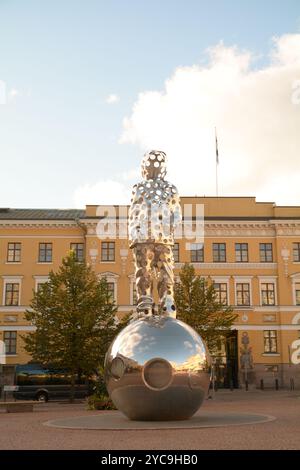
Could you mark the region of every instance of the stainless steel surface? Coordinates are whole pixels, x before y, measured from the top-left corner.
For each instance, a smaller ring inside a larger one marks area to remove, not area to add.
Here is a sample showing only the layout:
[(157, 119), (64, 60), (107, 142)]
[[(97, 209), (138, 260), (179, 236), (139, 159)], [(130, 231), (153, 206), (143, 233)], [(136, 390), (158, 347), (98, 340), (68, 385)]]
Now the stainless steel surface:
[(181, 208), (179, 195), (175, 186), (164, 179), (166, 172), (166, 154), (161, 151), (152, 150), (144, 156), (142, 163), (142, 172), (143, 180), (133, 187), (131, 203), (129, 214), (129, 232), (130, 246), (133, 251), (138, 302), (137, 309), (138, 313), (147, 315), (153, 313), (153, 281), (157, 278), (157, 288), (159, 300), (159, 313), (176, 317), (176, 311), (173, 292), (174, 280), (173, 270), (174, 266), (173, 250), (174, 240), (174, 231), (177, 225), (181, 223)]
[(190, 418), (200, 407), (209, 387), (211, 359), (204, 343), (198, 334), (186, 324), (172, 317), (151, 315), (132, 322), (115, 338), (106, 355), (105, 366), (106, 383), (110, 395), (117, 408), (129, 418), (135, 420), (180, 420)]
[[(143, 181), (134, 187), (129, 216), (129, 236), (134, 257), (138, 303), (137, 307), (138, 319), (130, 323), (115, 339), (106, 355), (105, 364), (105, 376), (108, 391), (117, 408), (132, 420), (144, 420), (155, 421), (188, 419), (198, 410), (208, 390), (210, 378), (211, 359), (204, 343), (198, 334), (186, 324), (176, 319), (176, 310), (173, 291), (174, 283), (174, 260), (173, 255), (174, 231), (177, 224), (181, 222), (181, 211), (179, 195), (175, 186), (164, 180), (166, 172), (166, 153), (153, 150), (145, 155), (142, 164)], [(154, 310), (153, 296), (153, 285), (156, 278), (159, 303), (158, 316)]]

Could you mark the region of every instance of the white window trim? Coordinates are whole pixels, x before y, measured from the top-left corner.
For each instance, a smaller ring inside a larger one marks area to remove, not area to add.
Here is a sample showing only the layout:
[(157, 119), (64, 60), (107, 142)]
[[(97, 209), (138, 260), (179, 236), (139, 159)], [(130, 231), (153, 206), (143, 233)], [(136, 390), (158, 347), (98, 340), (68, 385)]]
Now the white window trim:
[(279, 356), (282, 354), (278, 351), (280, 351), (279, 337), (278, 330), (270, 325), (270, 327), (265, 327), (263, 331), (263, 349), (264, 351), (265, 344), (264, 339), (265, 341), (264, 332), (267, 331), (276, 331), (276, 340), (277, 352), (264, 352), (263, 351), (262, 356), (270, 357), (268, 356)]
[[(235, 306), (243, 309), (244, 308), (248, 308), (253, 306), (252, 293), (252, 280), (253, 276), (233, 276), (234, 280), (234, 286), (235, 302)], [(244, 306), (246, 305), (238, 305), (237, 302), (237, 284), (240, 283), (248, 283), (250, 288), (249, 290), (250, 292), (250, 305)]]
[(227, 304), (225, 304), (226, 306), (230, 305), (230, 276), (211, 276), (211, 279), (213, 283), (219, 283), (226, 284), (227, 294)]
[(118, 281), (119, 275), (115, 273), (109, 272), (102, 272), (104, 273), (100, 273), (99, 276), (100, 278), (104, 278), (108, 281), (106, 282), (110, 282), (114, 284), (114, 300), (117, 304), (118, 294), (117, 290), (118, 286)]
[[(278, 276), (258, 276), (259, 282), (259, 290), (260, 306), (268, 308), (269, 306), (273, 307), (278, 305), (277, 290), (277, 280)], [(274, 298), (275, 304), (273, 305), (263, 305), (262, 300), (262, 289), (261, 285), (264, 283), (270, 283), (274, 284)]]
[(16, 307), (21, 305), (21, 298), (22, 280), (23, 276), (12, 276), (6, 275), (8, 276), (2, 276), (3, 282), (3, 288), (2, 305), (5, 306), (5, 305), (6, 285), (10, 283), (15, 283), (19, 284), (19, 290), (18, 305), (16, 306), (9, 306), (12, 307)]
[(37, 292), (38, 283), (39, 284), (45, 283), (49, 281), (49, 277), (47, 276), (38, 276), (34, 275), (33, 277), (35, 280), (35, 292)]
[(136, 281), (135, 274), (129, 274), (128, 277), (130, 281), (130, 305), (134, 307), (135, 307), (133, 297), (134, 290), (134, 286)]
[(296, 273), (292, 275), (291, 274), (292, 284), (292, 289), (293, 301), (293, 305), (295, 306), (299, 307), (299, 305), (297, 306), (296, 301), (296, 284), (300, 284), (300, 273)]

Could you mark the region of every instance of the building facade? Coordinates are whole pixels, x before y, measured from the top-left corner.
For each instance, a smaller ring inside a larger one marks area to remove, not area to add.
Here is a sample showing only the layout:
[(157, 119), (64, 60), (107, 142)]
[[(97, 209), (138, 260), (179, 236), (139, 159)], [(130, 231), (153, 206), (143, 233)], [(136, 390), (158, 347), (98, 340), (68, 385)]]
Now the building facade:
[[(220, 198), (182, 197), (181, 202), (192, 210), (191, 224), (193, 225), (197, 205), (204, 205), (204, 245), (182, 238), (178, 239), (174, 248), (176, 275), (185, 262), (193, 263), (197, 273), (214, 283), (217, 294), (224, 304), (232, 305), (238, 317), (223, 350), (214, 358), (220, 386), (242, 386), (246, 379), (252, 386), (260, 386), (262, 379), (265, 387), (274, 386), (276, 379), (280, 387), (289, 387), (293, 381), (295, 388), (300, 388), (300, 365), (293, 360), (298, 354), (295, 346), (300, 336), (300, 207), (281, 207), (271, 203), (257, 203), (254, 198)], [(24, 320), (24, 312), (29, 305), (34, 291), (42, 283), (47, 281), (49, 271), (58, 269), (62, 259), (70, 249), (74, 250), (78, 260), (86, 260), (100, 276), (105, 276), (116, 301), (120, 315), (135, 309), (136, 298), (133, 261), (126, 236), (127, 206), (105, 208), (101, 206), (87, 206), (85, 210), (54, 210), (0, 209), (0, 340), (6, 344), (6, 364), (2, 366), (1, 381), (7, 384), (12, 382), (15, 364), (28, 363), (30, 358), (24, 350), (22, 337), (34, 328)], [(99, 239), (99, 224), (106, 229), (109, 236)], [(120, 224), (116, 229), (111, 221), (114, 211)]]

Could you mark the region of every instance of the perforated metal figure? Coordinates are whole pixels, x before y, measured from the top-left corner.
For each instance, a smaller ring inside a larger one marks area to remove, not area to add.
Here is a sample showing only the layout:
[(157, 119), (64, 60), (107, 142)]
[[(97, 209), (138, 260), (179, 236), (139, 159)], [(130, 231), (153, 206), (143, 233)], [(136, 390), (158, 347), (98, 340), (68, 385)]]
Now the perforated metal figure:
[(153, 150), (144, 155), (142, 162), (142, 171), (143, 181), (134, 186), (129, 213), (129, 238), (134, 256), (137, 293), (138, 301), (137, 312), (146, 314), (153, 313), (154, 306), (153, 299), (153, 282), (156, 277), (159, 302), (159, 312), (176, 318), (176, 310), (174, 300), (174, 276), (173, 272), (174, 266), (173, 248), (174, 244), (174, 230), (182, 220), (179, 194), (175, 186), (164, 179), (166, 172), (166, 153)]

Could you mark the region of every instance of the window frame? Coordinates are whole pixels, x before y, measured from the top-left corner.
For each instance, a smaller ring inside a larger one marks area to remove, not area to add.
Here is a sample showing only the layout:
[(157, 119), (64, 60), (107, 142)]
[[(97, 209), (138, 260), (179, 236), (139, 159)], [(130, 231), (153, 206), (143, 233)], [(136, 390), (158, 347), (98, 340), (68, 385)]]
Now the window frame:
[[(260, 262), (263, 263), (273, 263), (274, 259), (273, 250), (273, 243), (271, 242), (262, 242), (259, 244)], [(271, 253), (271, 259), (268, 259), (268, 253)], [(270, 246), (271, 246), (271, 250), (269, 250), (265, 247)], [(263, 247), (265, 248), (262, 248)]]
[[(8, 242), (7, 247), (7, 258), (6, 262), (9, 263), (20, 263), (21, 261), (21, 257), (22, 243), (20, 242)], [(10, 253), (12, 252), (13, 254), (13, 258), (12, 260), (8, 259), (10, 258)], [(19, 259), (16, 259), (16, 254), (18, 253), (19, 255)], [(16, 249), (16, 245), (20, 246), (19, 247), (19, 249)], [(13, 248), (10, 248), (10, 245), (13, 245)]]
[[(107, 281), (108, 291), (111, 295), (113, 300), (115, 300), (115, 289), (116, 291), (115, 282), (113, 281)], [(112, 286), (112, 290), (111, 288)]]
[[(17, 331), (15, 330), (10, 330), (8, 331), (4, 331), (3, 334), (3, 341), (5, 345), (5, 354), (8, 355), (16, 355), (17, 353)], [(12, 342), (14, 345), (13, 351), (12, 348)], [(12, 334), (14, 334), (14, 338), (11, 337)], [(10, 337), (6, 338), (7, 334)]]
[[(51, 242), (40, 242), (39, 245), (38, 259), (38, 263), (52, 263), (53, 261), (53, 243)], [(49, 260), (47, 256), (47, 255), (50, 251), (51, 255), (51, 259)], [(42, 257), (41, 255), (43, 252), (44, 256)], [(42, 248), (42, 245), (44, 245), (44, 248)], [(50, 245), (50, 249), (49, 247)]]
[[(214, 243), (212, 244), (213, 260), (214, 263), (226, 263), (227, 256), (226, 249), (226, 242), (222, 242), (220, 243)], [(221, 254), (225, 255), (224, 256), (224, 259), (221, 259)], [(216, 257), (218, 258), (217, 260), (215, 256), (216, 252), (218, 256)], [(222, 250), (221, 246), (225, 247)]]
[[(235, 290), (236, 306), (241, 307), (250, 307), (251, 305), (251, 285), (249, 281), (237, 281), (235, 284)], [(248, 293), (249, 297), (249, 303), (244, 303), (244, 301), (240, 304), (238, 300), (239, 299), (239, 295), (240, 293), (242, 294), (242, 299), (244, 300), (244, 296), (244, 295)], [(242, 286), (247, 285), (248, 287), (248, 291), (246, 290), (244, 290), (244, 286), (241, 291), (238, 290), (238, 286), (240, 285)]]
[[(85, 257), (84, 256), (84, 243), (80, 242), (71, 242), (70, 245), (70, 251), (73, 251), (75, 255), (75, 260), (80, 263), (84, 262)], [(71, 246), (75, 245), (76, 247), (76, 249), (75, 249)], [(80, 253), (81, 253), (81, 258), (77, 255)], [(79, 250), (78, 247), (80, 244), (81, 246), (81, 248)]]
[[(300, 262), (300, 242), (293, 242), (293, 262), (296, 263)], [(296, 252), (296, 257), (295, 255)]]
[[(173, 251), (174, 263), (179, 263), (180, 261), (180, 246), (179, 242), (175, 242), (173, 247)], [(176, 255), (178, 256), (175, 256)]]
[[(278, 339), (277, 330), (263, 330), (264, 353), (265, 354), (277, 354), (278, 352)], [(275, 350), (272, 350), (272, 343), (275, 338)], [(272, 336), (272, 333), (274, 333), (274, 336)], [(268, 347), (267, 345), (268, 343)]]
[[(235, 245), (235, 262), (240, 263), (245, 263), (249, 262), (249, 247), (247, 242), (236, 242)], [(245, 253), (246, 255), (246, 259), (243, 259), (244, 255)], [(237, 258), (240, 257), (240, 259)], [(239, 245), (239, 250), (238, 248)]]
[[(300, 306), (300, 280), (299, 278), (293, 282), (293, 287), (294, 305), (296, 306)], [(299, 295), (299, 303), (297, 300), (297, 295)], [(296, 287), (299, 286), (299, 288)]]
[[(20, 306), (20, 291), (21, 289), (20, 282), (17, 282), (13, 280), (7, 280), (4, 285), (4, 306), (11, 307), (13, 307)], [(12, 286), (18, 286), (17, 290), (14, 290), (14, 287), (12, 287), (12, 291), (8, 291), (8, 286)], [(8, 303), (7, 298), (8, 300), (8, 294), (11, 293), (11, 299), (12, 303)], [(14, 294), (17, 294), (17, 303), (15, 303), (13, 302), (14, 298)]]
[[(276, 286), (274, 281), (271, 281), (265, 280), (260, 282), (260, 290), (261, 306), (275, 306), (276, 304)], [(264, 299), (264, 293), (266, 293), (267, 297), (267, 301), (265, 304)], [(270, 302), (270, 294), (273, 294), (273, 302)], [(267, 289), (263, 290), (263, 285), (267, 286)], [(269, 289), (270, 284), (271, 285), (273, 286), (273, 290)]]
[[(203, 263), (204, 261), (204, 245), (201, 243), (191, 243), (190, 246), (190, 259), (192, 263)], [(197, 248), (192, 248), (196, 246), (197, 244)], [(193, 260), (193, 258), (194, 254), (195, 256)], [(200, 249), (199, 247), (200, 245)]]
[[(217, 295), (215, 296), (219, 299), (218, 300), (219, 303), (225, 305), (223, 306), (228, 306), (228, 283), (223, 281), (213, 281), (213, 285), (216, 293)], [(225, 286), (225, 290), (220, 289), (216, 289), (215, 285), (224, 286)], [(223, 293), (225, 292), (226, 301), (224, 303), (221, 298), (222, 297), (222, 293)]]
[[(115, 253), (116, 252), (115, 243), (114, 241), (109, 241), (111, 242), (102, 242), (101, 245), (101, 262), (115, 262), (116, 258)], [(113, 258), (111, 260), (110, 257), (110, 252), (114, 253), (113, 254)], [(106, 257), (104, 257), (104, 253), (106, 253)], [(111, 248), (110, 246), (111, 244)]]

